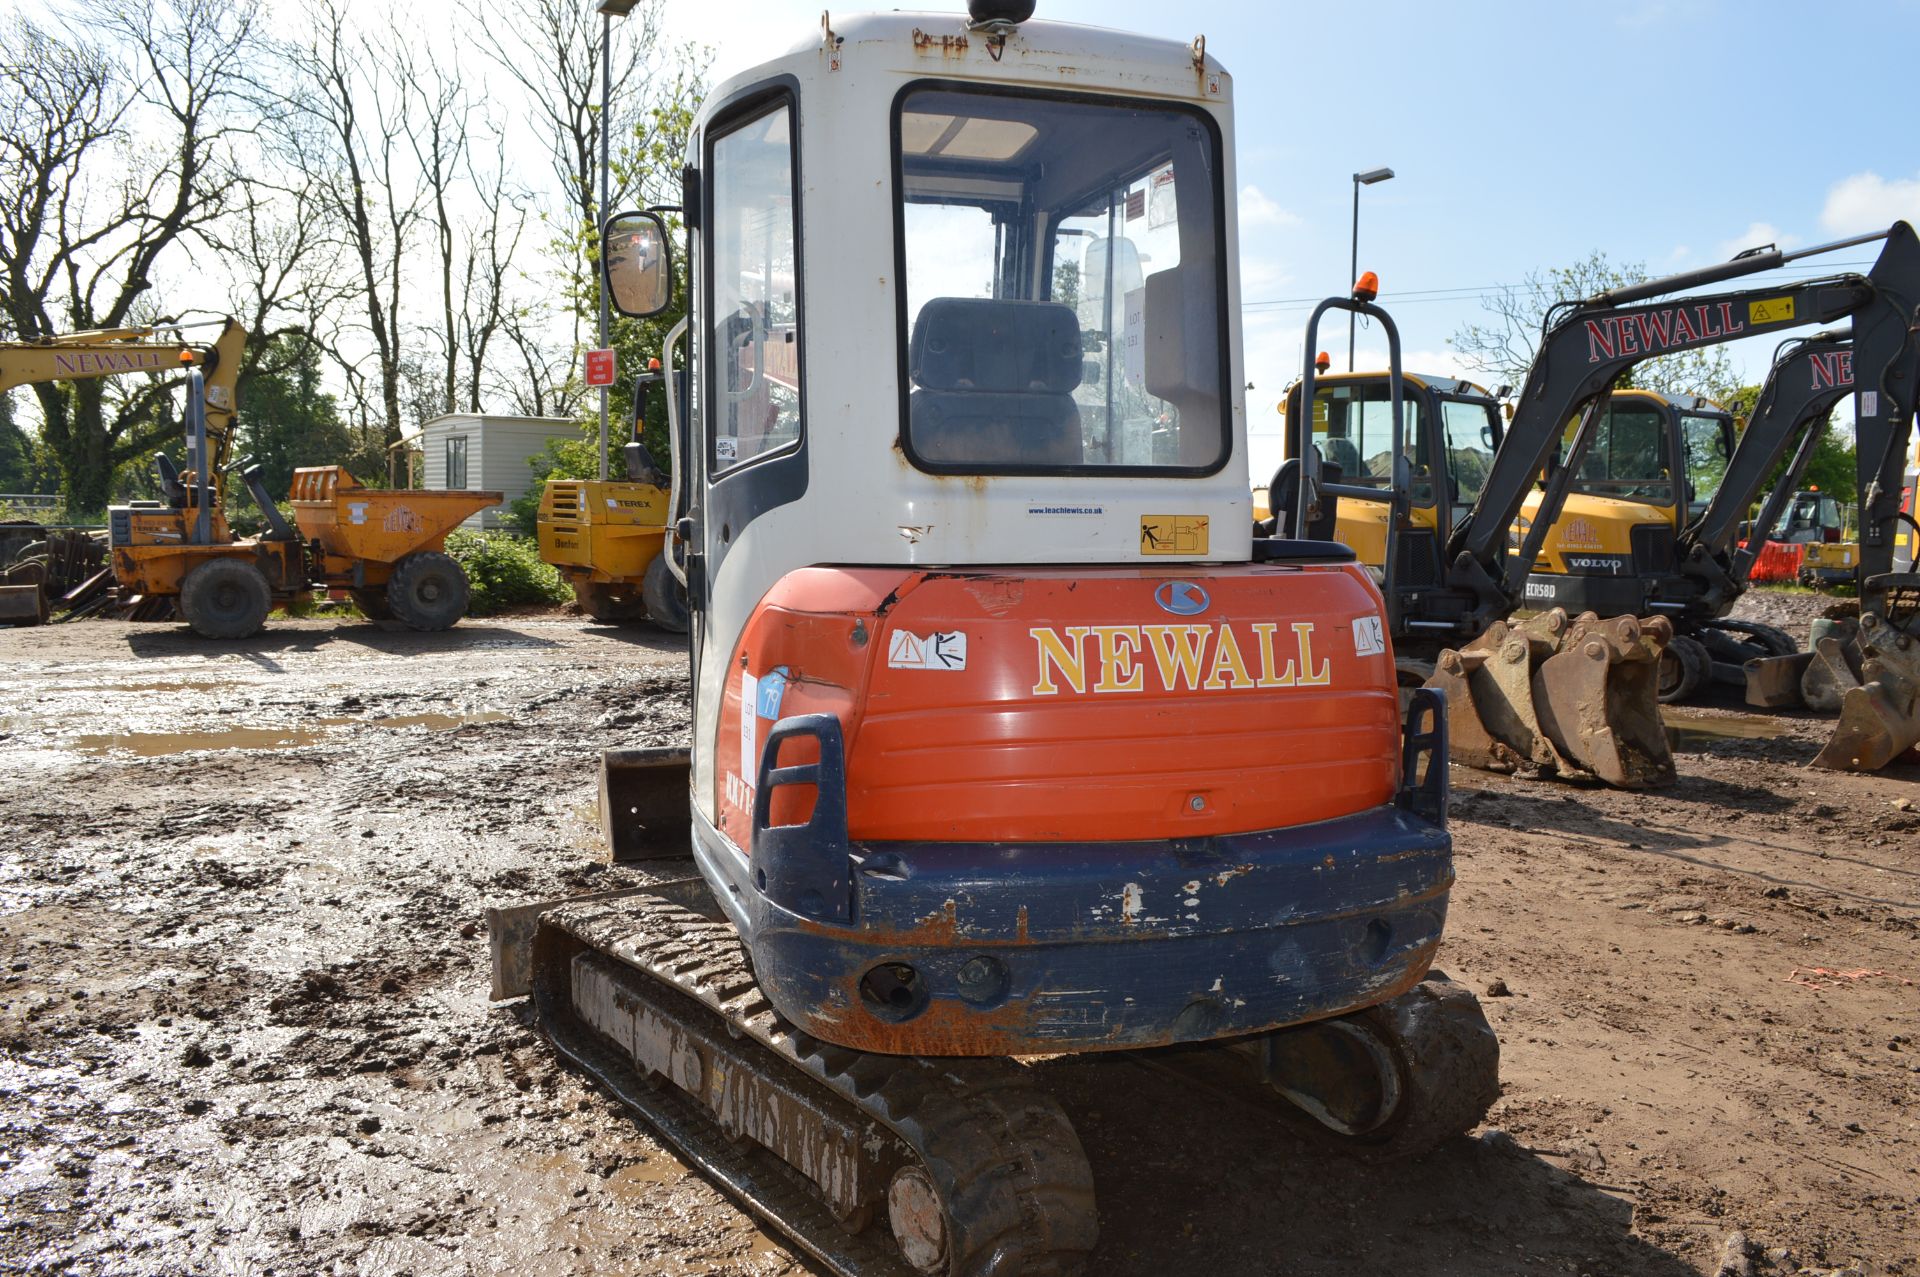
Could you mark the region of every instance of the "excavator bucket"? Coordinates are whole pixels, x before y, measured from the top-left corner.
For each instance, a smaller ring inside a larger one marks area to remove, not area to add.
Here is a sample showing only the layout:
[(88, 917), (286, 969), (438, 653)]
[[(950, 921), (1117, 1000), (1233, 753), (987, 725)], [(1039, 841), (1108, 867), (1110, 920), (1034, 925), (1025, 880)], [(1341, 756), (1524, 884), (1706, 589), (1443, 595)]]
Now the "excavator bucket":
[(1576, 765), (1614, 787), (1633, 789), (1670, 785), (1677, 777), (1658, 705), (1658, 671), (1661, 655), (1672, 636), (1670, 622), (1658, 617), (1642, 621), (1630, 615), (1601, 619), (1591, 613), (1581, 615), (1556, 652), (1537, 669), (1533, 686), (1536, 709), (1547, 734)]
[(600, 822), (612, 863), (689, 856), (689, 805), (691, 756), (685, 747), (645, 747), (604, 751), (601, 757), (599, 804)]
[(1862, 685), (1863, 657), (1859, 644), (1858, 631), (1850, 626), (1845, 634), (1830, 634), (1815, 639), (1812, 658), (1802, 677), (1801, 687), (1803, 702), (1808, 709), (1828, 713), (1840, 710), (1846, 693)]
[(0, 585), (0, 625), (17, 625), (30, 626), (46, 624), (49, 615), (46, 593), (39, 584), (22, 585)]
[[(1920, 613), (1910, 612), (1901, 624), (1868, 611), (1860, 617), (1857, 645), (1862, 658), (1859, 684), (1846, 688), (1840, 699), (1840, 716), (1833, 736), (1812, 765), (1837, 770), (1872, 771), (1884, 767), (1920, 745)], [(1914, 599), (1920, 602), (1920, 577), (1910, 577)], [(1820, 640), (1823, 647), (1836, 641), (1828, 638)]]
[(1488, 770), (1575, 779), (1596, 778), (1621, 788), (1647, 788), (1672, 783), (1675, 773), (1657, 702), (1657, 665), (1673, 631), (1665, 619), (1600, 618), (1589, 612), (1571, 622), (1561, 608), (1518, 622), (1499, 621), (1462, 649), (1443, 651), (1428, 685), (1446, 692), (1452, 761)]

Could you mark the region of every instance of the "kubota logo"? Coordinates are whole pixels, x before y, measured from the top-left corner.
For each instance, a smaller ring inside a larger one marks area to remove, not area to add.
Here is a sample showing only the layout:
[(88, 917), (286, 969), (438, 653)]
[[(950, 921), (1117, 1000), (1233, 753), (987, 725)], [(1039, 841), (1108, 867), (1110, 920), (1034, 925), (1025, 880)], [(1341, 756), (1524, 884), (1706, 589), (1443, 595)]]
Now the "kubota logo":
[(1243, 636), (1226, 624), (1147, 625), (1104, 625), (1031, 628), (1039, 664), (1033, 696), (1058, 696), (1063, 686), (1076, 693), (1125, 693), (1234, 690), (1329, 686), (1331, 682), (1330, 659), (1314, 654), (1315, 623), (1294, 622), (1282, 663), (1277, 622), (1251, 623)]
[(1202, 586), (1184, 581), (1167, 581), (1158, 586), (1154, 594), (1155, 602), (1166, 612), (1179, 616), (1197, 615), (1206, 611), (1210, 604), (1209, 594)]

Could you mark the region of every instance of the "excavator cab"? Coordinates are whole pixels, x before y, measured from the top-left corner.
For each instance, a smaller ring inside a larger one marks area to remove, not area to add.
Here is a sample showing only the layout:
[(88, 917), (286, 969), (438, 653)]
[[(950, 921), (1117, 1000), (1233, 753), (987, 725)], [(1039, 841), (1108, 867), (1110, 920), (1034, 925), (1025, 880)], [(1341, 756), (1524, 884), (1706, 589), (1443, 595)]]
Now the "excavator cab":
[[(554, 1045), (608, 1081), (685, 1152), (835, 1271), (1044, 1272), (1070, 1269), (1094, 1242), (1092, 1173), (1062, 1111), (1012, 1056), (1188, 1047), (1354, 1141), (1407, 1153), (1471, 1126), (1496, 1093), (1497, 1045), (1470, 994), (1430, 973), (1452, 883), (1441, 698), (1422, 692), (1402, 715), (1382, 595), (1348, 548), (1328, 541), (1252, 535), (1238, 311), (1230, 76), (1199, 46), (1042, 21), (982, 3), (972, 19), (893, 14), (826, 19), (818, 40), (716, 87), (695, 122), (684, 186), (691, 310), (661, 353), (665, 373), (691, 368), (686, 405), (674, 405), (672, 527), (691, 614), (690, 748), (605, 759), (612, 845), (649, 858), (653, 889), (495, 913), (496, 993), (528, 992)], [(665, 308), (673, 241), (655, 212), (612, 218), (603, 255), (615, 304), (635, 315)], [(894, 1244), (877, 1255), (861, 1229), (884, 1215)]]
[[(1399, 533), (1400, 589), (1418, 591), (1440, 580), (1445, 539), (1477, 500), (1505, 426), (1496, 397), (1470, 380), (1411, 372), (1402, 376), (1405, 449), (1410, 461), (1408, 519)], [(1314, 389), (1311, 444), (1328, 464), (1337, 464), (1358, 483), (1383, 491), (1392, 481), (1388, 438), (1391, 428), (1390, 373), (1373, 371), (1318, 375)], [(1362, 500), (1342, 504), (1334, 538), (1354, 548), (1362, 562), (1383, 571), (1386, 557), (1385, 504)], [(1287, 457), (1299, 456), (1299, 406), (1302, 382), (1290, 386), (1283, 406), (1287, 419)]]

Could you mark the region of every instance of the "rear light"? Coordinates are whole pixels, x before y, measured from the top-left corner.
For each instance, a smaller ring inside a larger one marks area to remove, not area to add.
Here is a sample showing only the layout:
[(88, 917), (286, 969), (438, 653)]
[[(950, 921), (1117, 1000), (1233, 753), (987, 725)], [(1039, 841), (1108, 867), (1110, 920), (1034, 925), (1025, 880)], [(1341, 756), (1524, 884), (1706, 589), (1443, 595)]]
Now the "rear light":
[(1841, 540), (1841, 534), (1839, 529), (1829, 527), (1822, 530), (1823, 542), (1831, 544), (1838, 544)]

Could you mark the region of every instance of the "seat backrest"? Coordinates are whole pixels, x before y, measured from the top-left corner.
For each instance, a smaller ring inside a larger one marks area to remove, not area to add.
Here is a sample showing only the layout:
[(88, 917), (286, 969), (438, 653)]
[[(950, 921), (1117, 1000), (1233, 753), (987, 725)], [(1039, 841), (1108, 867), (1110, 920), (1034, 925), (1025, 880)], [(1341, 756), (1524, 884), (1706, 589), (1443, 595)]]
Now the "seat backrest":
[(912, 452), (928, 461), (947, 464), (1022, 465), (1070, 465), (1084, 459), (1078, 411), (1070, 395), (1083, 374), (1080, 329), (1072, 308), (1056, 303), (937, 297), (923, 305), (909, 343), (909, 374), (914, 386), (910, 402), (909, 431)]

